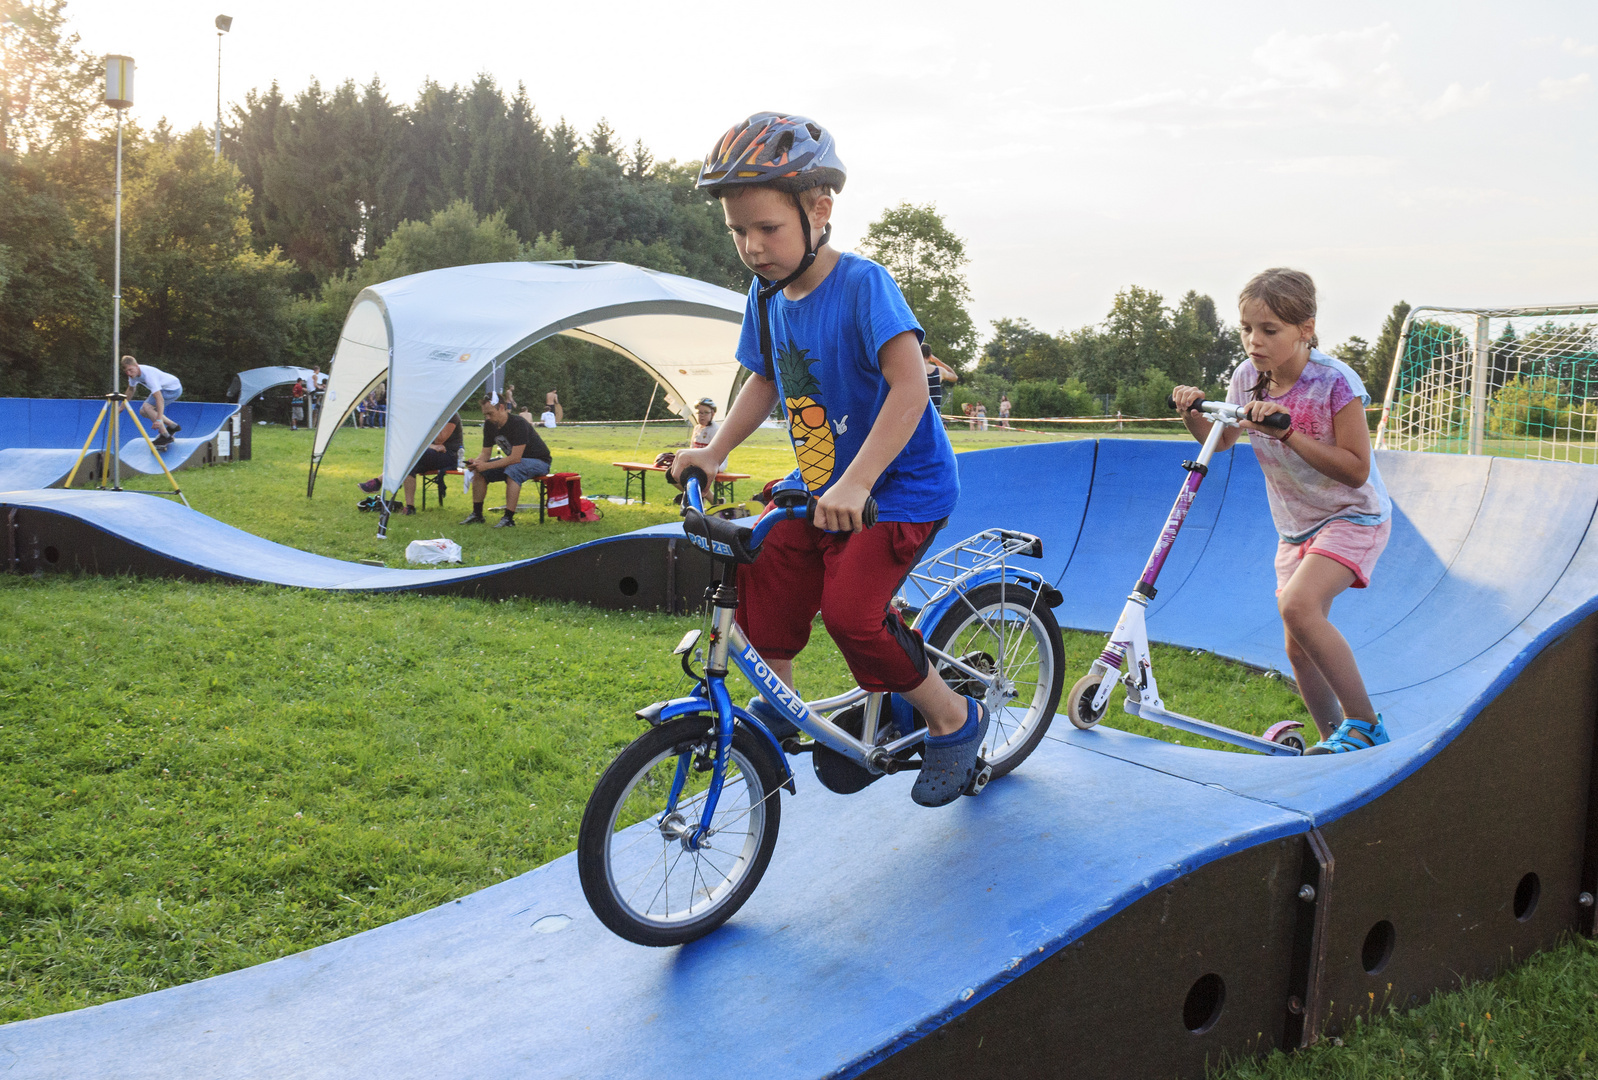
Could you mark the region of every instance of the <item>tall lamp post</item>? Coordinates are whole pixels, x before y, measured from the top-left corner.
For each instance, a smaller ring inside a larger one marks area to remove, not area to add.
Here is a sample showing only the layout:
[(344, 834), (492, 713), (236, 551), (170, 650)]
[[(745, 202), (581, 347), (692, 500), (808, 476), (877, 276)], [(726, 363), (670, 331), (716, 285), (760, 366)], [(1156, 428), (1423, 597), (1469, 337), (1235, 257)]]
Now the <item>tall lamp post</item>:
[(218, 15), (215, 20), (218, 38), (217, 92), (216, 103), (216, 122), (214, 146), (214, 157), (220, 157), (222, 117), (221, 90), (221, 67), (222, 39), (224, 34), (230, 31), (232, 21), (232, 17), (225, 15)]
[[(113, 306), (113, 341), (111, 375), (111, 395), (120, 394), (121, 217), (122, 205), (122, 134), (124, 111), (133, 104), (135, 65), (133, 58), (120, 55), (107, 55), (105, 102), (117, 111), (117, 137), (115, 183), (115, 240)], [(112, 422), (108, 429), (106, 445), (112, 472), (113, 490), (120, 489), (120, 465), (117, 440), (111, 433), (118, 431), (116, 402), (112, 402), (109, 409)]]
[[(105, 57), (106, 73), (104, 101), (117, 111), (117, 137), (115, 179), (115, 234), (113, 300), (113, 338), (110, 392), (106, 396), (106, 403), (93, 426), (63, 486), (70, 488), (88, 455), (102, 424), (106, 425), (105, 454), (109, 459), (113, 490), (120, 491), (120, 418), (124, 412), (150, 449), (151, 454), (171, 483), (174, 492), (187, 505), (186, 498), (128, 403), (128, 395), (121, 392), (120, 365), (122, 171), (122, 142), (123, 112), (133, 104), (135, 64), (131, 57), (109, 54)], [(105, 471), (102, 467), (99, 485), (104, 486)]]

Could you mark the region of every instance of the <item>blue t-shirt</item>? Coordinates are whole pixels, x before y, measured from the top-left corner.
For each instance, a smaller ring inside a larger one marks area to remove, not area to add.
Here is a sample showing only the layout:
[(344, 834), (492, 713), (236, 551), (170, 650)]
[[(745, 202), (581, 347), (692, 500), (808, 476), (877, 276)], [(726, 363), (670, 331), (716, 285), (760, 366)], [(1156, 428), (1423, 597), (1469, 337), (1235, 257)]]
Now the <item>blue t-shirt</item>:
[[(890, 274), (879, 263), (845, 252), (832, 271), (813, 292), (796, 302), (779, 293), (768, 302), (773, 349), (774, 371), (802, 477), (813, 494), (824, 493), (855, 459), (879, 413), (890, 389), (879, 368), (878, 352), (889, 340), (909, 330), (920, 340), (923, 332)], [(913, 436), (873, 486), (880, 521), (931, 522), (949, 516), (960, 494), (953, 450), (941, 422), (929, 402)], [(739, 362), (759, 375), (767, 372), (759, 343), (758, 278), (751, 286), (737, 352)]]

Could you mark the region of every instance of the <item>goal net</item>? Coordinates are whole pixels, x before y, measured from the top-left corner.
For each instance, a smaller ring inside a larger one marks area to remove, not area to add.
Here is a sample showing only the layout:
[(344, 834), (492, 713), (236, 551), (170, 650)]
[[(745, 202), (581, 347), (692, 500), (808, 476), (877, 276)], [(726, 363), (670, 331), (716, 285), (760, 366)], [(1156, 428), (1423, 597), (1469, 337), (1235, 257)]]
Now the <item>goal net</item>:
[(1376, 446), (1390, 449), (1469, 453), (1598, 463), (1598, 304), (1500, 309), (1414, 308), (1403, 326), (1377, 432)]

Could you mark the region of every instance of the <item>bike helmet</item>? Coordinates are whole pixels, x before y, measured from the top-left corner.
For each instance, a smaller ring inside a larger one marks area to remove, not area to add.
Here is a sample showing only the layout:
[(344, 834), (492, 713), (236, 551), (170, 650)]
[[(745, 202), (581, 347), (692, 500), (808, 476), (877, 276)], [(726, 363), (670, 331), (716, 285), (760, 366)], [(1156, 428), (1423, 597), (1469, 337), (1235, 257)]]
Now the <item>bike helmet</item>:
[(838, 157), (832, 135), (813, 121), (804, 117), (768, 112), (754, 114), (729, 129), (705, 157), (695, 186), (718, 198), (730, 187), (742, 185), (767, 185), (781, 191), (795, 194), (824, 184), (839, 192), (846, 181), (846, 167)]

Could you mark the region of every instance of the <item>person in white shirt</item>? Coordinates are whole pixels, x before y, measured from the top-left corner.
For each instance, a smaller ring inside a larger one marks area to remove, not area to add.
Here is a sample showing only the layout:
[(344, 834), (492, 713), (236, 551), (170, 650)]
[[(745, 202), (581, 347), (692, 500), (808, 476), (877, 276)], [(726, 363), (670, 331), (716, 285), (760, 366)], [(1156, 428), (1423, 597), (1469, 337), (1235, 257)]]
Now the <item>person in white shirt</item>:
[[(696, 420), (690, 439), (690, 448), (695, 449), (707, 447), (719, 431), (719, 426), (714, 420), (718, 407), (713, 399), (706, 397), (698, 401), (695, 408)], [(724, 458), (718, 467), (720, 472), (727, 472), (727, 462)]]
[(548, 408), (541, 414), (540, 423), (547, 429), (552, 429), (557, 427), (557, 414), (552, 410)]
[(182, 386), (177, 377), (147, 364), (140, 364), (132, 355), (122, 356), (123, 369), (128, 381), (127, 391), (130, 395), (138, 384), (143, 383), (150, 393), (140, 408), (140, 413), (151, 421), (157, 446), (164, 446), (170, 443), (174, 434), (181, 430), (180, 425), (166, 417), (165, 409), (182, 395)]

